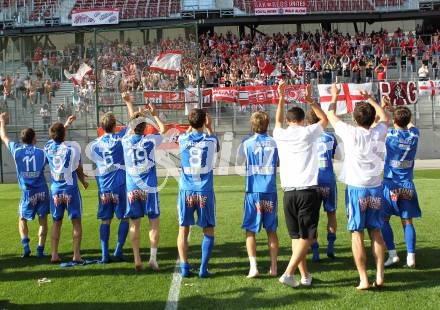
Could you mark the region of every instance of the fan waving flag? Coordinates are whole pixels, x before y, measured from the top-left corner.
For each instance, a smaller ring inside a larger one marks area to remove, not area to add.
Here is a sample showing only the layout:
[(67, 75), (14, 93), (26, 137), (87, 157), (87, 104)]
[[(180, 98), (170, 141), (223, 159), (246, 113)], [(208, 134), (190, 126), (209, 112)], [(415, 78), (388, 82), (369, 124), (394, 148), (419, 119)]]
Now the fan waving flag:
[(180, 70), (183, 51), (182, 51), (176, 50), (178, 51), (167, 51), (158, 55), (154, 60), (150, 66), (150, 70), (155, 71), (171, 74), (176, 73)]
[[(372, 92), (372, 83), (357, 84), (347, 83), (342, 83), (340, 93), (338, 97), (336, 114), (339, 115), (345, 114), (353, 112), (356, 104), (361, 101), (364, 101), (364, 97), (360, 94), (360, 90), (364, 90), (371, 94)], [(321, 107), (324, 111), (328, 111), (331, 101), (332, 97), (331, 92), (331, 84), (319, 84), (318, 87), (319, 94)]]
[(93, 70), (92, 69), (91, 67), (84, 63), (81, 65), (76, 73), (72, 74), (66, 70), (64, 70), (64, 74), (67, 79), (72, 81), (75, 85), (79, 85), (82, 83), (83, 79), (86, 75), (91, 74)]

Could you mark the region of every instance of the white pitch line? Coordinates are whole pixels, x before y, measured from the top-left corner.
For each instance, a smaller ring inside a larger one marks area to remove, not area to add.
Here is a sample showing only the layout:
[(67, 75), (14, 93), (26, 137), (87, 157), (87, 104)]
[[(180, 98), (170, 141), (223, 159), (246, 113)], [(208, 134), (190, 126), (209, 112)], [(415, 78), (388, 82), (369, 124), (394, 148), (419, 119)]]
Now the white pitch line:
[[(165, 310), (177, 310), (180, 292), (181, 283), (182, 281), (182, 277), (180, 273), (179, 261), (179, 257), (176, 262), (176, 266), (175, 267), (171, 284), (165, 308)], [(190, 241), (191, 229), (191, 227), (188, 236), (188, 242)]]
[(179, 265), (179, 260), (176, 261), (176, 266), (174, 270), (172, 281), (171, 283), (167, 301), (165, 308), (165, 310), (177, 310), (178, 306), (179, 297), (182, 278), (180, 272)]

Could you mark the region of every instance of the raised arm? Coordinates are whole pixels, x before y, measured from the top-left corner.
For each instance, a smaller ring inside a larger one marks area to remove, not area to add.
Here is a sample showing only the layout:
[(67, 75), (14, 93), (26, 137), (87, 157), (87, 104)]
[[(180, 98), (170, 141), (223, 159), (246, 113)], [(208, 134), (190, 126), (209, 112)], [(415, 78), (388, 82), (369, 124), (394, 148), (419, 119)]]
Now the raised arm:
[(146, 107), (146, 108), (150, 113), (156, 122), (159, 128), (159, 130), (160, 134), (164, 134), (166, 130), (165, 126), (159, 117), (157, 111), (153, 105), (149, 104)]
[(76, 116), (75, 115), (71, 115), (71, 117), (70, 115), (64, 125), (65, 128), (68, 129), (76, 119)]
[(8, 116), (6, 112), (0, 114), (0, 138), (4, 143), (7, 147), (9, 144), (10, 140), (7, 134), (6, 123), (7, 125), (8, 120)]
[(123, 100), (127, 107), (128, 118), (130, 119), (134, 113), (134, 97), (128, 92), (123, 92), (121, 95)]
[(378, 123), (380, 122), (384, 122), (387, 126), (389, 121), (389, 116), (385, 111), (375, 100), (372, 96), (365, 91), (361, 89), (360, 93), (374, 108), (376, 112), (376, 114), (379, 118)]
[(336, 111), (338, 98), (340, 92), (340, 88), (338, 87), (336, 83), (333, 83), (331, 87), (331, 92), (332, 98), (327, 115), (328, 120), (334, 129), (337, 122), (341, 121), (339, 117), (336, 115)]
[(282, 80), (278, 86), (278, 90), (279, 100), (276, 113), (275, 126), (275, 128), (282, 128), (284, 119), (285, 99), (285, 89), (286, 85), (285, 84)]
[(326, 115), (321, 108), (313, 99), (311, 95), (312, 91), (310, 83), (306, 89), (306, 100), (308, 104), (309, 104), (313, 111), (320, 120), (319, 123), (322, 127), (324, 129), (327, 127), (328, 123), (328, 119)]
[(205, 128), (206, 128), (208, 135), (213, 135), (214, 133), (213, 129), (212, 128), (212, 119), (211, 117), (207, 112), (206, 117)]

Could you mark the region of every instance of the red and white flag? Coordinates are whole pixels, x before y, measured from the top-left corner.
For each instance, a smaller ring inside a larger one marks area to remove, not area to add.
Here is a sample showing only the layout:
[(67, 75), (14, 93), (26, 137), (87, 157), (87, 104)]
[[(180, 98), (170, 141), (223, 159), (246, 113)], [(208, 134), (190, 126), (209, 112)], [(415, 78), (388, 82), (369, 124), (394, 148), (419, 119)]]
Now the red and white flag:
[[(339, 115), (350, 113), (354, 111), (355, 105), (359, 102), (364, 101), (364, 97), (360, 94), (360, 90), (364, 90), (369, 93), (372, 94), (372, 83), (357, 84), (347, 83), (340, 84), (341, 89), (340, 93), (338, 97), (336, 114)], [(332, 84), (319, 84), (318, 87), (319, 94), (321, 107), (324, 111), (328, 111), (332, 99), (331, 90)]]
[(126, 64), (122, 69), (122, 74), (126, 82), (135, 82), (138, 77), (138, 72), (136, 64)]
[(436, 92), (435, 82), (431, 80), (427, 81), (418, 81), (418, 91), (419, 89), (418, 95), (421, 96), (435, 96)]
[(275, 66), (273, 65), (269, 62), (265, 62), (262, 57), (257, 57), (257, 64), (259, 68), (260, 71), (266, 76), (270, 76), (275, 69)]
[(150, 70), (155, 71), (171, 74), (176, 73), (180, 70), (181, 66), (183, 51), (177, 50), (172, 51), (167, 51), (158, 55), (154, 60), (150, 66)]
[(91, 74), (93, 71), (91, 67), (84, 63), (81, 65), (76, 73), (72, 74), (66, 70), (64, 70), (64, 74), (67, 79), (72, 81), (75, 85), (80, 85), (82, 82), (85, 76)]

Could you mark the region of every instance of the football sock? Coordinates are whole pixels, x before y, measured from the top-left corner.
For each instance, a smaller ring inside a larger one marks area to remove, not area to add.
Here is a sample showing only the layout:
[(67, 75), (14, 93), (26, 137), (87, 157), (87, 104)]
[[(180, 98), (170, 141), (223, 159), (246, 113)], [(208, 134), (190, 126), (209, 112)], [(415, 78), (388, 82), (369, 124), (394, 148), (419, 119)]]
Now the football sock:
[(257, 269), (257, 262), (256, 257), (253, 257), (249, 256), (250, 268), (251, 271), (256, 271)]
[(191, 267), (189, 263), (185, 262), (180, 262), (180, 266), (181, 274), (182, 277), (187, 277), (191, 276), (191, 270), (190, 272)]
[(37, 257), (43, 257), (44, 255), (44, 246), (39, 245), (38, 247), (37, 245)]
[(389, 222), (390, 221), (384, 221), (384, 223), (381, 230), (382, 232), (383, 238), (387, 247), (388, 251), (395, 250), (395, 246), (394, 239), (393, 231)]
[(150, 248), (150, 260), (156, 261), (157, 257), (157, 248)]
[(405, 240), (407, 248), (407, 253), (415, 253), (416, 237), (416, 233), (413, 224), (405, 224), (404, 226), (404, 230)]
[(212, 253), (212, 251), (214, 244), (214, 236), (209, 236), (205, 234), (203, 239), (201, 248), (202, 250), (202, 257), (200, 269), (200, 274), (206, 274), (208, 269), (208, 263)]
[(123, 253), (123, 247), (125, 243), (127, 236), (129, 228), (129, 223), (125, 221), (121, 221), (119, 225), (118, 232), (118, 239), (116, 247), (114, 254), (114, 256), (120, 257)]
[(313, 256), (312, 257), (312, 261), (314, 261), (315, 262), (320, 260), (319, 249), (319, 243), (317, 242), (313, 242), (315, 243), (312, 243), (311, 247)]
[(100, 227), (100, 235), (102, 254), (102, 259), (103, 261), (108, 260), (109, 256), (109, 243), (110, 229), (110, 225), (108, 224), (101, 224)]
[(29, 244), (30, 240), (30, 239), (26, 237), (27, 238), (23, 238), (21, 241), (22, 244), (24, 249), (23, 257), (27, 257), (29, 256), (31, 252)]
[(327, 255), (329, 255), (329, 256), (334, 254), (334, 245), (336, 238), (336, 233), (334, 233), (328, 232), (327, 237), (328, 244), (327, 249)]

